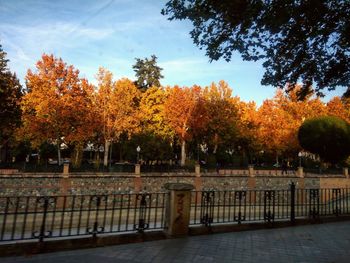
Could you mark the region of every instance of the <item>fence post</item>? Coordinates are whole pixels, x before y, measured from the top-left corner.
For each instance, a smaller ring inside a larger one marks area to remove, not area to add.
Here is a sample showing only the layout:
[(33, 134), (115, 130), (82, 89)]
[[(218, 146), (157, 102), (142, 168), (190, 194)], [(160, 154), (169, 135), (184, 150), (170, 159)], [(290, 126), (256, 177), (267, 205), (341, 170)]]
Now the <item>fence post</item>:
[(303, 167), (299, 166), (297, 171), (297, 175), (301, 178), (304, 178), (304, 174)]
[(290, 185), (291, 199), (290, 215), (290, 219), (292, 224), (295, 223), (295, 187), (296, 189), (295, 184), (293, 181)]
[(140, 176), (141, 173), (141, 169), (140, 164), (135, 164), (135, 174), (136, 176)]
[(201, 175), (200, 169), (200, 165), (198, 164), (196, 164), (195, 167), (195, 173), (196, 177), (200, 177)]
[(190, 184), (180, 183), (168, 183), (164, 185), (164, 188), (171, 192), (170, 194), (166, 209), (166, 226), (165, 230), (168, 236), (180, 236), (187, 235), (189, 230), (190, 213), (191, 199), (191, 190), (193, 190), (194, 186)]
[(69, 175), (69, 163), (64, 163), (63, 166), (63, 175), (64, 177), (68, 177)]
[(253, 165), (249, 165), (248, 167), (248, 171), (249, 177), (255, 177), (254, 165), (253, 167)]
[(343, 175), (347, 178), (349, 178), (349, 174), (348, 169), (349, 168), (345, 167), (343, 169)]

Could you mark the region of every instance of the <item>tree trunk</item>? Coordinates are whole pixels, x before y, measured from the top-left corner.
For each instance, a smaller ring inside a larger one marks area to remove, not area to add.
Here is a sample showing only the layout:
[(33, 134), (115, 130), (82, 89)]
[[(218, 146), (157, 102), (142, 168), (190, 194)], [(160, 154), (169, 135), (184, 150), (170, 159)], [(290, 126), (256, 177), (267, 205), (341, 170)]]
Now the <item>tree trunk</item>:
[(103, 162), (105, 167), (109, 166), (108, 165), (109, 150), (110, 146), (110, 140), (105, 139), (107, 140), (105, 140), (104, 155), (104, 162)]
[(57, 154), (58, 158), (58, 165), (59, 165), (63, 164), (61, 162), (61, 152), (60, 148), (61, 142), (59, 138), (57, 141), (57, 152), (58, 156)]
[(182, 140), (181, 145), (181, 160), (180, 164), (181, 166), (185, 166), (186, 156), (186, 144), (185, 140)]
[(214, 136), (214, 145), (213, 154), (216, 154), (217, 153), (218, 145), (218, 136), (216, 133)]
[(94, 167), (98, 169), (100, 164), (100, 154), (99, 150), (95, 152), (95, 158)]
[(74, 152), (72, 160), (72, 163), (73, 167), (77, 168), (81, 166), (82, 159), (83, 147), (82, 143), (77, 143), (79, 144), (76, 144), (74, 148)]

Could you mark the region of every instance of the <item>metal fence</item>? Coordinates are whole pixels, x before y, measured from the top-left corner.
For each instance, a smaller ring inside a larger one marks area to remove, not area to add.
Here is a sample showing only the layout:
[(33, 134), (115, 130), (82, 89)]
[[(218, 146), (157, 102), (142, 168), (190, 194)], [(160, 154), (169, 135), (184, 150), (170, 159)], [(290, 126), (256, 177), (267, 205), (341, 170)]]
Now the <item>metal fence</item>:
[(240, 224), (244, 223), (263, 222), (272, 223), (275, 221), (293, 221), (298, 218), (308, 218), (312, 220), (316, 220), (322, 216), (337, 216), (350, 213), (350, 189), (296, 189), (293, 183), (289, 190), (250, 190), (228, 191), (199, 191), (193, 192), (192, 197), (191, 214), (190, 225), (204, 225), (209, 226), (215, 224), (235, 223)]
[[(24, 240), (35, 240), (42, 241), (49, 238), (65, 238), (75, 236), (96, 236), (102, 234), (134, 232), (141, 232), (166, 228), (165, 218), (167, 208), (170, 204), (169, 193), (143, 193), (130, 194), (96, 195), (52, 196), (0, 197), (0, 242), (4, 242)], [(339, 188), (331, 189), (296, 189), (295, 184), (291, 184), (290, 188), (285, 190), (243, 190), (221, 191), (192, 191), (191, 196), (190, 219), (190, 226), (200, 225), (209, 226), (220, 224), (266, 223), (271, 224), (276, 221), (294, 221), (299, 218), (316, 220), (323, 216), (337, 216), (350, 214), (350, 189)]]
[(47, 238), (58, 238), (65, 237), (104, 234), (122, 232), (142, 232), (145, 230), (164, 229), (164, 221), (166, 193), (140, 193), (138, 194), (91, 195), (61, 196), (47, 196), (37, 197), (33, 196), (21, 197), (0, 197), (0, 241), (9, 241), (35, 239), (42, 241)]

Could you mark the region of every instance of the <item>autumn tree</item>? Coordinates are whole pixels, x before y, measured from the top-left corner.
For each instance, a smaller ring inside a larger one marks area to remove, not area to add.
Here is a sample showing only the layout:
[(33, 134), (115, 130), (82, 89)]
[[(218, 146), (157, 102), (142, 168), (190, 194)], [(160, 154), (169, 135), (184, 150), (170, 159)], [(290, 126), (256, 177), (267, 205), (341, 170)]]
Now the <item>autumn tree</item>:
[(343, 0), (316, 1), (312, 0), (302, 1), (264, 1), (224, 0), (219, 1), (203, 0), (188, 0), (184, 1), (170, 0), (165, 6), (161, 14), (168, 15), (170, 20), (182, 20), (187, 19), (192, 22), (193, 28), (190, 33), (195, 44), (201, 48), (206, 49), (206, 55), (212, 60), (223, 58), (229, 62), (235, 51), (239, 52), (244, 60), (251, 61), (263, 60), (265, 71), (262, 81), (262, 85), (272, 85), (278, 87), (290, 87), (296, 85), (299, 80), (303, 80), (303, 87), (300, 91), (300, 96), (307, 95), (312, 84), (319, 93), (325, 88), (334, 89), (341, 85), (348, 88), (346, 95), (350, 96), (350, 33), (349, 29), (350, 13), (350, 1)]
[(96, 118), (100, 120), (100, 129), (105, 142), (104, 163), (105, 167), (107, 165), (109, 152), (112, 142), (119, 142), (123, 134), (129, 139), (134, 133), (137, 133), (140, 127), (140, 115), (138, 107), (141, 94), (140, 92), (131, 80), (127, 79), (122, 79), (115, 81), (112, 80), (112, 74), (108, 70), (100, 68), (97, 78), (99, 83), (98, 88), (95, 107), (95, 112), (97, 112)]
[(22, 120), (23, 124), (22, 135), (30, 141), (34, 147), (39, 147), (43, 142), (47, 141), (56, 144), (59, 164), (61, 163), (61, 154), (60, 147), (63, 142), (73, 144), (77, 147), (82, 148), (81, 142), (86, 141), (91, 135), (94, 124), (91, 113), (91, 100), (89, 95), (93, 92), (92, 86), (84, 79), (79, 78), (79, 71), (72, 66), (68, 66), (61, 58), (56, 58), (52, 55), (43, 54), (42, 59), (36, 63), (36, 71), (28, 70), (26, 77), (26, 91), (21, 104), (23, 113)]
[(169, 125), (165, 115), (165, 102), (167, 98), (167, 93), (165, 89), (161, 87), (157, 87), (153, 86), (145, 91), (142, 95), (140, 103), (140, 108), (141, 120), (142, 129), (148, 131), (164, 138), (169, 139), (173, 137), (174, 133)]
[(212, 144), (212, 150), (215, 155), (217, 150), (220, 145), (232, 146), (237, 134), (236, 135), (237, 114), (237, 110), (233, 102), (232, 93), (231, 89), (226, 82), (221, 81), (217, 84), (213, 83), (209, 86), (204, 89), (204, 95), (206, 106), (207, 113), (206, 134), (208, 144)]
[(327, 104), (327, 109), (328, 115), (333, 116), (335, 116), (344, 120), (350, 123), (350, 104), (348, 100), (343, 100), (339, 97), (333, 97)]
[[(8, 69), (7, 64), (9, 60), (6, 57), (6, 53), (2, 49), (1, 44), (0, 46), (0, 108), (0, 163), (6, 158), (6, 154), (8, 146), (10, 141), (13, 136), (15, 129), (20, 125), (20, 121), (21, 113), (19, 102), (22, 95), (22, 88), (15, 74), (14, 74)], [(2, 149), (4, 149), (5, 158), (3, 158), (2, 153)]]
[(293, 128), (293, 120), (292, 116), (279, 107), (275, 100), (265, 100), (262, 105), (258, 110), (259, 118), (259, 127), (256, 132), (258, 136), (259, 141), (264, 151), (276, 155), (276, 161), (278, 164), (278, 157), (290, 147), (292, 142), (291, 143), (290, 138)]
[(170, 126), (174, 131), (178, 137), (180, 141), (181, 147), (181, 166), (185, 166), (186, 156), (186, 144), (192, 137), (191, 129), (196, 126), (198, 127), (201, 120), (201, 116), (196, 114), (198, 110), (198, 102), (201, 95), (201, 90), (199, 86), (195, 86), (191, 88), (186, 87), (182, 88), (176, 86), (168, 90), (169, 93), (164, 105), (165, 109), (165, 115), (168, 122)]
[(163, 78), (163, 75), (161, 74), (162, 68), (157, 65), (157, 57), (153, 54), (150, 59), (146, 58), (142, 59), (138, 58), (136, 58), (136, 62), (133, 66), (134, 72), (135, 70), (135, 75), (137, 79), (135, 83), (137, 87), (144, 91), (145, 90), (153, 86), (159, 87), (161, 86), (160, 81), (161, 78)]
[(262, 150), (261, 144), (259, 140), (258, 133), (260, 123), (257, 105), (254, 101), (248, 102), (241, 101), (238, 97), (235, 97), (233, 101), (234, 106), (237, 110), (237, 120), (236, 124), (237, 134), (236, 142), (237, 146), (235, 150), (242, 151), (244, 154), (249, 153), (247, 154), (255, 153)]
[(113, 78), (113, 74), (105, 68), (100, 67), (96, 76), (97, 82), (97, 91), (95, 95), (94, 106), (95, 111), (96, 115), (96, 120), (99, 124), (96, 131), (97, 137), (101, 136), (104, 141), (104, 157), (103, 162), (104, 166), (108, 166), (108, 161), (109, 153), (114, 134), (113, 133), (114, 129), (113, 128), (114, 124), (113, 123), (112, 108), (111, 95), (113, 91), (113, 87), (114, 83)]

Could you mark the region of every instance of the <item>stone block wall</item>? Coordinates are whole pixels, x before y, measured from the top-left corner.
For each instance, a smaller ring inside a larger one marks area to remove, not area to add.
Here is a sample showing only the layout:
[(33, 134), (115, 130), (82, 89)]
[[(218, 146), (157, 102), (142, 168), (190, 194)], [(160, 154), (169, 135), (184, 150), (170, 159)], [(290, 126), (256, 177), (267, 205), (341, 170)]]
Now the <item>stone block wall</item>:
[(334, 188), (350, 188), (350, 179), (346, 178), (322, 178), (318, 177), (310, 178), (299, 178), (295, 176), (286, 177), (272, 176), (261, 176), (253, 177), (241, 175), (241, 176), (233, 175), (207, 174), (200, 176), (191, 173), (183, 174), (141, 174), (141, 176), (135, 176), (135, 174), (109, 174), (105, 175), (79, 174), (71, 174), (67, 177), (61, 174), (26, 174), (0, 175), (0, 196), (23, 196), (56, 195), (87, 194), (104, 194), (133, 193), (141, 191), (157, 192), (164, 191), (164, 185), (167, 183), (185, 183), (194, 185), (196, 191), (203, 190), (248, 190), (250, 189), (263, 190), (289, 189), (291, 182), (295, 182), (297, 189)]

